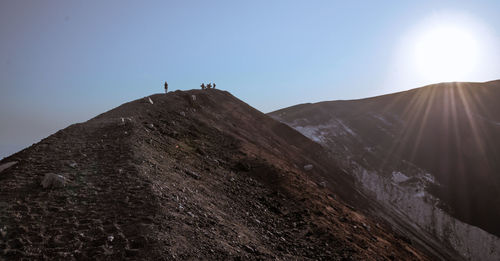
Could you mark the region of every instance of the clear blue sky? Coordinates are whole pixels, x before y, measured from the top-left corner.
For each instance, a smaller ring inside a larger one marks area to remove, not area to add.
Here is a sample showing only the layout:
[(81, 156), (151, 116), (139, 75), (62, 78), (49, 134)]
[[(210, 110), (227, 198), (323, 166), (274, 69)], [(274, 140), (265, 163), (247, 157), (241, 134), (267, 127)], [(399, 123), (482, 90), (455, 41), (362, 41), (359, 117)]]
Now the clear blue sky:
[[(123, 1), (11, 1), (0, 1), (0, 158), (17, 151), (71, 124), (84, 121), (128, 101), (163, 91), (162, 81), (168, 80), (171, 90), (198, 88), (201, 82), (216, 82), (218, 88), (227, 90), (261, 111), (266, 112), (300, 103), (328, 100), (361, 98), (416, 87), (430, 82), (406, 76), (398, 71), (396, 52), (401, 49), (401, 39), (419, 23), (434, 14), (442, 12), (459, 12), (475, 18), (488, 27), (491, 39), (498, 40), (500, 33), (500, 1), (268, 1)], [(500, 78), (500, 68), (495, 65), (466, 81), (485, 81)], [(489, 59), (500, 60), (494, 51)]]

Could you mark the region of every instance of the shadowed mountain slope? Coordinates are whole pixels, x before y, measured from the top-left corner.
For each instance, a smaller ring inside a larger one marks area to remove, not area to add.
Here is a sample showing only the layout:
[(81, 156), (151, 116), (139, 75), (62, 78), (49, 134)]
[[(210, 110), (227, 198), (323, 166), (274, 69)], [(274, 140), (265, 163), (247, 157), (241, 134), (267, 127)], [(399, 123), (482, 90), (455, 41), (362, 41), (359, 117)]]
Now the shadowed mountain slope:
[[(431, 199), (424, 193), (428, 193), (439, 200), (435, 203), (450, 215), (460, 220), (496, 235), (500, 237), (500, 145), (500, 80), (483, 83), (442, 83), (402, 92), (365, 99), (346, 101), (334, 101), (297, 105), (270, 113), (275, 118), (293, 127), (302, 133), (331, 150), (336, 155), (354, 163), (369, 172), (376, 173), (400, 188), (405, 187), (414, 187), (413, 197)], [(447, 229), (434, 227), (440, 224), (420, 224), (443, 232)], [(498, 239), (491, 239), (496, 242), (490, 248), (499, 253)], [(381, 189), (364, 182), (372, 190)], [(453, 227), (447, 230), (456, 232), (453, 224), (448, 224)], [(413, 182), (424, 184), (423, 186), (409, 184)], [(407, 214), (411, 216), (414, 210), (408, 210)], [(445, 239), (446, 235), (440, 234), (439, 237)], [(436, 222), (435, 218), (424, 218)]]
[[(353, 177), (340, 168), (323, 148), (289, 127), (252, 108), (226, 92), (217, 90), (199, 90), (156, 95), (124, 104), (84, 123), (73, 125), (0, 162), (0, 258), (11, 260), (23, 258), (67, 260), (96, 259), (135, 259), (160, 260), (183, 259), (234, 259), (425, 260), (430, 258), (383, 222), (367, 216), (361, 210), (370, 208), (371, 202), (355, 189)], [(67, 184), (60, 188), (43, 188), (40, 184), (48, 172), (58, 175)]]

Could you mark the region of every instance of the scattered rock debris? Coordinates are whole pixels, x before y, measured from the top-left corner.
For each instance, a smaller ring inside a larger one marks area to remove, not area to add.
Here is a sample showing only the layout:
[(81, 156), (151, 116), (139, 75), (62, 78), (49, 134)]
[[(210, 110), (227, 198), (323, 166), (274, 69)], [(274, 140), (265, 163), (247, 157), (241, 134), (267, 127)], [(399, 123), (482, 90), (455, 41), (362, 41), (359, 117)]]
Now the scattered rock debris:
[(309, 171), (313, 169), (313, 165), (311, 164), (306, 164), (308, 165), (304, 165), (303, 169), (304, 167), (304, 170)]
[(43, 187), (44, 188), (61, 188), (65, 186), (66, 185), (66, 181), (64, 177), (61, 175), (56, 174), (52, 173), (46, 173), (44, 177), (41, 183), (41, 184)]
[[(275, 121), (223, 91), (178, 91), (149, 97), (125, 104), (81, 124), (75, 124), (22, 151), (0, 161), (0, 167), (17, 160), (17, 167), (4, 169), (0, 176), (0, 260), (279, 260), (386, 260), (392, 257), (398, 260), (425, 260), (431, 258), (381, 226), (375, 226), (373, 220), (361, 212), (349, 209), (343, 201), (328, 196), (329, 190), (318, 190), (317, 184), (325, 179), (330, 184), (338, 184), (335, 194), (347, 196), (357, 194), (342, 177), (342, 173), (331, 159), (321, 157), (321, 147), (286, 126)], [(294, 162), (310, 162), (316, 166), (306, 175), (301, 168), (294, 166)], [(192, 105), (202, 108), (188, 118), (179, 116), (192, 109)], [(77, 168), (67, 168), (67, 158), (78, 163)], [(363, 222), (372, 229), (352, 229)], [(152, 104), (153, 98), (158, 106), (143, 106), (144, 100)], [(155, 131), (145, 128), (143, 123), (153, 124)], [(43, 177), (42, 186), (38, 186), (39, 177)], [(196, 95), (196, 104), (192, 103), (192, 95)]]
[(19, 162), (15, 161), (11, 161), (13, 162), (8, 162), (0, 165), (0, 173), (5, 170), (17, 164)]

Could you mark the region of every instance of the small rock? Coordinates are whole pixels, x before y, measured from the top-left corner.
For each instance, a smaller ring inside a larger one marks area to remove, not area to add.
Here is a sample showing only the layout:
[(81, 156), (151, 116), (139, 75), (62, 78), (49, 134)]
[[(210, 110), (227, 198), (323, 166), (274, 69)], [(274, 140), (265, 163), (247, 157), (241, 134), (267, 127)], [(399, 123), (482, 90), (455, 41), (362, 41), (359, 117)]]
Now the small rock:
[(153, 104), (153, 102), (151, 98), (149, 97), (144, 97), (141, 101), (141, 103), (148, 103)]
[(243, 247), (247, 252), (254, 253), (255, 251), (253, 248), (247, 245), (243, 245)]
[(193, 213), (189, 212), (187, 212), (188, 216), (189, 214), (193, 219), (195, 216)]
[(324, 182), (320, 182), (319, 185), (318, 183), (319, 187), (324, 188), (326, 188), (327, 182), (326, 181), (322, 181)]
[(107, 237), (108, 241), (112, 242), (114, 240), (114, 236), (112, 235), (111, 235)]
[(65, 186), (66, 182), (65, 178), (61, 175), (59, 175), (51, 173), (47, 173), (44, 177), (41, 183), (41, 184), (43, 187), (44, 188), (60, 188)]
[(182, 111), (178, 113), (180, 114), (180, 115), (184, 117), (186, 116), (186, 113), (183, 111)]
[(104, 245), (100, 247), (105, 251), (103, 251), (104, 253), (102, 254), (109, 256), (113, 254), (113, 250), (109, 247)]
[(0, 236), (4, 238), (6, 237), (7, 233), (7, 227), (5, 226), (2, 228), (0, 228)]
[(313, 169), (313, 165), (312, 164), (308, 164), (303, 167), (304, 169), (304, 170), (308, 171)]
[(193, 101), (196, 101), (196, 95), (191, 95)]
[(76, 168), (77, 167), (77, 163), (73, 162), (68, 165), (72, 168)]
[(362, 223), (362, 226), (369, 231), (370, 231), (371, 228), (370, 225), (368, 225), (364, 223)]
[(150, 129), (154, 129), (154, 124), (150, 123), (150, 124), (145, 125)]
[(201, 179), (201, 176), (197, 173), (193, 171), (187, 170), (186, 168), (185, 173), (187, 174), (195, 179)]
[(10, 167), (18, 163), (17, 161), (14, 161), (10, 162), (0, 165), (0, 172), (1, 172)]

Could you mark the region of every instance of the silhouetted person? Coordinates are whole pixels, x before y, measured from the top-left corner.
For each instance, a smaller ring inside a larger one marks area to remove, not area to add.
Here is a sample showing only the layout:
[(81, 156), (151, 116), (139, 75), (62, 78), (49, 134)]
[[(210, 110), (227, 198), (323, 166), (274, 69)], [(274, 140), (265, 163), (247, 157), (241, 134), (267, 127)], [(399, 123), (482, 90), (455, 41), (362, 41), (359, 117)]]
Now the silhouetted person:
[(165, 90), (165, 93), (169, 92), (168, 91), (168, 84), (165, 80), (164, 86)]
[(207, 86), (208, 89), (211, 89), (212, 87), (212, 83), (209, 83)]
[(205, 85), (203, 82), (201, 85), (201, 89), (204, 90), (206, 89)]
[(214, 82), (213, 84), (213, 89), (217, 88), (216, 87), (216, 84)]

